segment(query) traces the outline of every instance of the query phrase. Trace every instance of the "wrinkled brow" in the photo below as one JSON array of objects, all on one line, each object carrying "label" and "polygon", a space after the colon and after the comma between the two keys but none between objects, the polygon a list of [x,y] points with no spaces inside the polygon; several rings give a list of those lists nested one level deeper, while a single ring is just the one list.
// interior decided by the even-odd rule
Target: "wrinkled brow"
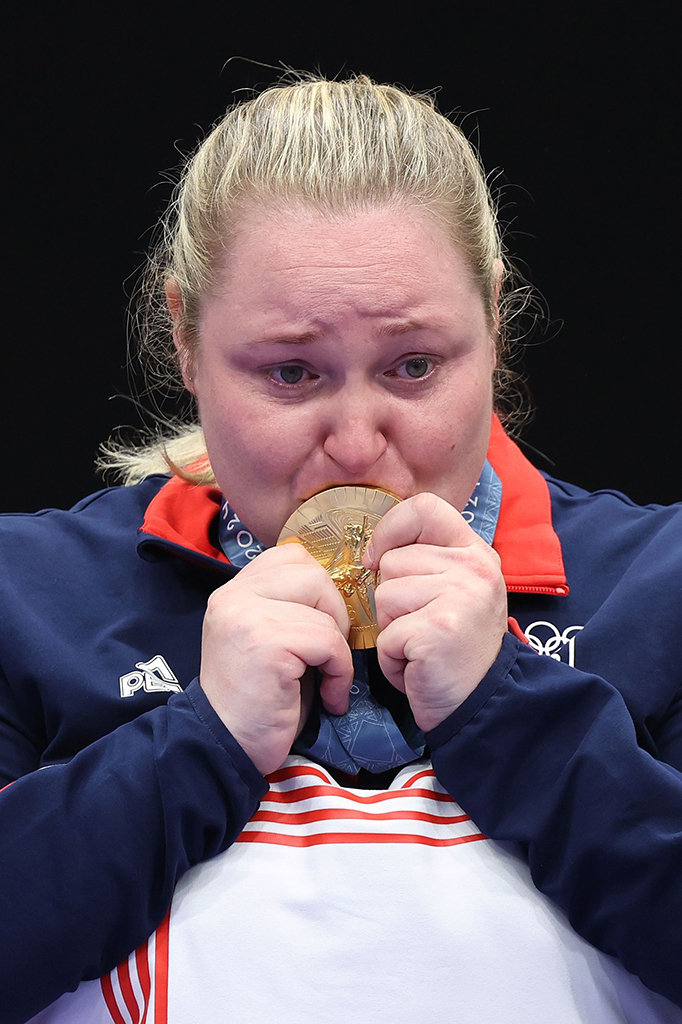
[{"label": "wrinkled brow", "polygon": [[[425,330],[442,330],[446,326],[439,322],[407,320],[402,320],[381,325],[375,329],[374,334],[379,337],[394,337]],[[293,332],[285,331],[255,339],[250,344],[288,344],[303,345],[318,341],[324,336],[324,331],[320,329],[315,330],[311,329],[303,332]]]}]

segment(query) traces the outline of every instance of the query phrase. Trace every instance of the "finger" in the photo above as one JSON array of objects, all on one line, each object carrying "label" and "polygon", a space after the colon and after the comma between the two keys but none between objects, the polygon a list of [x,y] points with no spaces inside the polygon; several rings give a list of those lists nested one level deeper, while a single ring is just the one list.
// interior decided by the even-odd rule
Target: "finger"
[{"label": "finger", "polygon": [[317,609],[333,617],[343,635],[348,636],[350,625],[346,604],[333,581],[324,568],[303,549],[306,558],[302,560],[296,559],[292,562],[285,560],[268,566],[266,571],[245,575],[249,566],[225,586],[230,588],[231,595],[242,589],[265,599],[278,602],[287,602]]},{"label": "finger", "polygon": [[[498,555],[487,544],[465,548],[447,549],[447,554],[436,555],[444,550],[421,545],[389,552],[382,557],[380,582],[375,591],[378,628],[384,629],[389,622],[398,617],[426,607],[433,601],[441,598],[454,607],[474,609],[497,608],[503,604],[506,610],[506,587]],[[435,571],[410,574],[409,570],[420,568],[424,564]],[[384,566],[389,560],[393,560],[385,575]],[[392,569],[396,575],[389,575]]]},{"label": "finger", "polygon": [[[338,715],[347,712],[350,689],[354,676],[352,655],[346,637],[342,635],[334,618],[318,610],[297,604],[273,602],[274,613],[276,617],[268,631],[270,647],[276,650],[284,648],[295,660],[297,677],[304,673],[306,666],[318,667],[323,674],[320,691],[324,706],[330,713]],[[282,639],[283,628],[286,632]]]},{"label": "finger", "polygon": [[335,618],[321,611],[298,604],[273,602],[277,624],[286,624],[291,631],[287,638],[287,648],[303,660],[306,665],[319,668],[324,675],[320,690],[324,705],[331,714],[342,714],[347,710],[350,687],[354,677],[354,669],[351,652],[347,640],[347,635],[341,632]]},{"label": "finger", "polygon": [[377,642],[377,655],[380,668],[383,674],[393,686],[401,692],[405,693],[404,673],[409,661],[402,656],[403,645],[396,630],[395,636],[380,633]]},{"label": "finger", "polygon": [[270,601],[265,598],[258,598],[253,607],[253,621],[257,624],[265,624],[264,628],[266,633],[270,627],[276,628],[280,624],[303,628],[307,625],[314,626],[326,626],[343,636],[345,641],[346,637],[340,629],[335,617],[323,610],[296,602],[274,600]]},{"label": "finger", "polygon": [[378,659],[383,672],[392,684],[402,691],[406,693],[405,674],[409,672],[411,663],[417,656],[422,657],[428,649],[433,647],[433,636],[429,636],[425,619],[420,609],[412,613],[399,617],[390,623],[378,636],[377,645]]},{"label": "finger", "polygon": [[300,680],[309,666],[319,668],[323,675],[323,702],[333,714],[341,714],[347,710],[349,693],[354,677],[354,669],[351,651],[346,640],[340,633],[335,623],[328,617],[314,611],[311,617],[297,620],[271,622],[267,638],[260,647],[265,662],[282,669],[272,676],[278,680],[278,686],[288,689]]},{"label": "finger", "polygon": [[408,577],[431,574],[436,575],[448,571],[460,563],[462,551],[467,549],[419,544],[413,544],[408,546],[390,549],[381,556],[380,567],[380,578],[381,582],[402,577]]},{"label": "finger", "polygon": [[382,582],[375,592],[375,598],[377,614],[377,624],[380,631],[384,630],[395,619],[426,607],[434,600],[443,595],[444,587],[441,575],[425,575],[421,576],[402,577]]},{"label": "finger", "polygon": [[305,564],[312,562],[318,564],[300,541],[292,538],[288,542],[271,548],[267,548],[250,561],[239,573],[239,578],[253,577],[263,572],[270,572],[274,569],[288,564]]},{"label": "finger", "polygon": [[405,500],[389,509],[374,529],[371,543],[366,550],[363,562],[367,568],[377,568],[384,553],[389,550],[414,544],[426,544],[449,547],[464,546],[481,542],[457,510],[442,498],[429,492],[423,492]]},{"label": "finger", "polygon": [[351,657],[350,674],[344,672],[339,675],[326,666],[320,666],[323,672],[323,677],[320,687],[320,696],[325,709],[331,714],[338,716],[345,714],[349,708],[349,696],[354,677]]},{"label": "finger", "polygon": [[441,575],[454,572],[466,579],[471,573],[472,580],[478,578],[496,583],[502,576],[501,560],[497,552],[484,541],[461,547],[447,547],[424,544],[416,544],[389,550],[381,557],[379,574],[381,583],[393,579],[423,575]]},{"label": "finger", "polygon": [[354,678],[354,669],[351,651],[345,638],[336,630],[332,633],[321,630],[319,636],[315,635],[316,631],[311,627],[310,636],[304,640],[305,646],[297,649],[305,652],[305,659],[308,665],[319,668],[323,675],[320,687],[320,695],[324,706],[329,713],[336,715],[344,714],[348,710],[350,689]]}]

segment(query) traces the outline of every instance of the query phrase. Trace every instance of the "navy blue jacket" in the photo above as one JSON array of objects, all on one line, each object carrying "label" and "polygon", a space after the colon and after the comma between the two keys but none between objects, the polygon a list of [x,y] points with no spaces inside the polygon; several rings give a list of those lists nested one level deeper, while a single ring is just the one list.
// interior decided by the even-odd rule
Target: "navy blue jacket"
[{"label": "navy blue jacket", "polygon": [[[0,516],[0,787],[0,926],[0,1017],[5,1024],[19,1024],[78,983],[110,971],[157,927],[170,904],[175,883],[190,866],[229,847],[258,806],[268,784],[213,711],[197,681],[203,616],[209,594],[235,574],[216,545],[217,491],[154,475],[135,487],[104,489],[69,510]],[[517,843],[528,858],[535,885],[565,910],[574,928],[598,948],[617,957],[650,988],[682,1003],[682,505],[638,507],[614,491],[589,493],[536,471],[496,424],[488,456],[503,482],[503,503],[495,541],[508,585],[510,614],[516,619],[491,670],[462,706],[426,737],[437,777],[487,836]]]}]

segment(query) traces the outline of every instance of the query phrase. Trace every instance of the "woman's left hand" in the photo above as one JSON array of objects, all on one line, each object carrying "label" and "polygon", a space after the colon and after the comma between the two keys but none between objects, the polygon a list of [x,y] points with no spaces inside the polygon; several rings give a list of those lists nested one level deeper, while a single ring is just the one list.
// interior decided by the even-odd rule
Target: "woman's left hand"
[{"label": "woman's left hand", "polygon": [[368,567],[380,570],[381,581],[375,592],[379,635],[377,645],[379,663],[386,678],[407,696],[417,724],[425,733],[440,724],[471,694],[497,658],[507,626],[507,595],[498,554],[474,532],[455,508],[433,493],[420,493],[393,507],[378,524],[362,562]]}]

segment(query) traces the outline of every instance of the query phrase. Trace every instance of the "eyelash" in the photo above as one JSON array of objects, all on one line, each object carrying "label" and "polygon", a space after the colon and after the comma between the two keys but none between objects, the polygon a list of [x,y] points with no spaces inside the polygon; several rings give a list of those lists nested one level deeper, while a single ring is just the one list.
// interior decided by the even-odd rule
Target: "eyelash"
[{"label": "eyelash", "polygon": [[[386,376],[394,376],[403,381],[410,381],[416,384],[430,378],[436,366],[436,360],[428,356],[415,355],[406,358],[391,371],[387,372]],[[270,368],[266,372],[267,379],[277,386],[289,390],[300,388],[313,382],[320,377],[313,377],[294,383],[289,383],[275,379],[274,375],[286,368],[293,367],[299,368],[306,372],[311,372],[299,363],[292,362],[283,364]],[[395,371],[410,362],[424,360],[430,364],[429,369],[422,377],[399,376]]]}]

